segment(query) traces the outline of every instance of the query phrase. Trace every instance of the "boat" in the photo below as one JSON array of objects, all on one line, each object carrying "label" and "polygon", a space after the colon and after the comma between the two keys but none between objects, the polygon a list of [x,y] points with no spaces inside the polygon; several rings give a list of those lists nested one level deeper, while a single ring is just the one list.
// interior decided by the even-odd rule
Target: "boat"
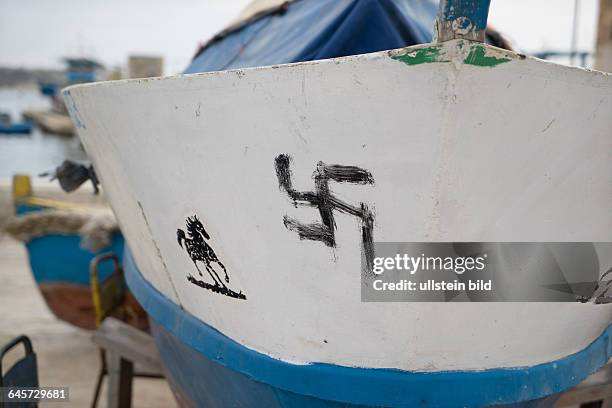
[{"label": "boat", "polygon": [[10,114],[6,113],[0,113],[0,134],[27,134],[31,133],[33,127],[31,123],[27,121],[19,122],[12,122]]},{"label": "boat", "polygon": [[[584,280],[603,279],[612,257],[612,79],[607,74],[546,62],[484,43],[489,1],[441,0],[437,14],[424,13],[424,1],[283,1],[270,8],[269,1],[252,4],[244,18],[203,47],[185,72],[194,74],[73,86],[62,91],[73,121],[127,240],[124,262],[127,283],[151,318],[152,332],[169,379],[180,406],[223,406],[307,407],[390,406],[390,407],[551,407],[559,395],[607,363],[612,353],[612,307],[604,297],[578,296]],[[570,270],[579,280],[565,281],[566,296],[561,301],[361,301],[375,243],[431,244],[516,243],[527,252],[549,242],[550,247],[570,249],[556,254],[552,260],[574,263]],[[350,56],[359,35],[349,29],[364,30],[376,26],[381,38],[394,31],[399,9],[433,17],[436,35],[431,43]],[[348,46],[345,56],[334,58],[332,37]],[[519,264],[537,276],[543,263]],[[586,256],[568,256],[584,246]],[[508,270],[522,278],[522,267]],[[257,56],[265,63],[250,69]],[[301,54],[313,61],[296,62]],[[417,23],[411,31],[425,33]]]},{"label": "boat", "polygon": [[49,111],[26,110],[22,113],[24,117],[38,126],[45,132],[63,136],[69,136],[73,135],[74,129],[73,131],[72,123],[67,115],[59,112]]},{"label": "boat", "polygon": [[[34,193],[29,175],[15,175],[13,179],[13,192],[16,216],[3,227],[11,236],[25,243],[33,276],[45,302],[56,317],[79,328],[91,330],[96,327],[95,315],[90,286],[90,263],[96,256],[113,252],[121,259],[123,254],[124,240],[111,211],[98,196],[85,199],[59,199],[56,193]],[[102,281],[114,271],[110,263],[99,264],[99,277]],[[146,316],[134,318],[130,323],[139,327],[146,327]],[[140,310],[136,302],[132,301],[134,310]]]},{"label": "boat", "polygon": [[51,109],[47,110],[27,110],[23,112],[24,118],[34,123],[44,132],[61,136],[72,136],[74,133],[74,129],[63,102],[57,91],[62,86],[97,81],[105,78],[104,72],[104,66],[95,60],[87,58],[72,58],[68,57],[63,59],[66,65],[65,78],[61,83],[39,83],[39,89],[41,94],[50,98],[51,105]]}]

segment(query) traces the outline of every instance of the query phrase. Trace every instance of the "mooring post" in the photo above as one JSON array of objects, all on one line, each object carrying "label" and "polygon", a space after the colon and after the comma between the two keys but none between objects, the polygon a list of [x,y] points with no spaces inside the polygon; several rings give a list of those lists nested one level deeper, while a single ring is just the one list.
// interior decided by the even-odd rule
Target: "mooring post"
[{"label": "mooring post", "polygon": [[490,0],[440,0],[438,13],[434,28],[434,42],[442,42],[454,39],[463,39],[484,42],[489,8],[490,4]]}]

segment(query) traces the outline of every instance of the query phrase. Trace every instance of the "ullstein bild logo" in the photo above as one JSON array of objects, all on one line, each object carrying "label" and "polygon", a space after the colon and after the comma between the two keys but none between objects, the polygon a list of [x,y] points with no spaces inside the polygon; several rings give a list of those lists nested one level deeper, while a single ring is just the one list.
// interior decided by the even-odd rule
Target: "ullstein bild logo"
[{"label": "ullstein bild logo", "polygon": [[380,243],[374,243],[374,256],[370,268],[366,268],[367,261],[362,253],[361,297],[363,302],[385,302],[389,301],[432,302],[462,301],[467,302],[575,302],[609,303],[612,290],[612,243],[593,243],[589,242],[567,243],[516,242],[512,243],[471,242],[457,243]]}]

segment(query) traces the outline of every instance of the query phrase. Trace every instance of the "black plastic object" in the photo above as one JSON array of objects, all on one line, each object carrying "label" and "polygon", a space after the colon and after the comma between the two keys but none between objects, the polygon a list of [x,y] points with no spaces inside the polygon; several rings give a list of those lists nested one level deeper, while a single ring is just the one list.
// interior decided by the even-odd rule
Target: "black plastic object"
[{"label": "black plastic object", "polygon": [[69,160],[64,160],[61,165],[56,168],[54,172],[46,172],[39,175],[42,177],[50,176],[52,181],[57,179],[62,189],[69,193],[79,188],[84,183],[89,180],[91,181],[94,188],[94,192],[96,195],[99,191],[99,182],[93,167],[92,165],[87,165]]},{"label": "black plastic object", "polygon": [[[31,341],[27,336],[21,335],[10,342],[0,349],[0,387],[18,387],[35,388],[39,386],[36,354],[33,350]],[[8,352],[20,344],[23,344],[25,351],[25,356],[16,362],[5,372],[3,368],[3,359]],[[34,402],[17,402],[5,403],[0,400],[0,408],[30,408],[39,406]]]}]

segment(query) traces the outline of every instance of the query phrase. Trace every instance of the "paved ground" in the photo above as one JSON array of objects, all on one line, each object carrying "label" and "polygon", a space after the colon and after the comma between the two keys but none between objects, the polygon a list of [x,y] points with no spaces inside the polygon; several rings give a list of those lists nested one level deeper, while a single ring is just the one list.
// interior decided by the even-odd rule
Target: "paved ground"
[{"label": "paved ground", "polygon": [[[41,405],[55,408],[68,407],[86,407],[90,405],[95,381],[99,367],[99,358],[98,349],[91,342],[89,332],[73,327],[55,318],[46,306],[31,275],[24,246],[0,232],[0,331],[0,345],[20,334],[27,334],[31,338],[38,357],[39,378],[41,386],[66,386],[70,388],[70,402],[66,404],[49,403]],[[133,407],[175,407],[176,403],[166,382],[162,380],[146,379],[136,379],[134,383],[133,400]],[[13,210],[9,190],[6,183],[0,183],[0,227]],[[105,387],[98,407],[105,407]],[[74,198],[87,201],[92,199],[90,195],[86,194]],[[19,357],[17,353],[10,353],[9,358]]]}]

